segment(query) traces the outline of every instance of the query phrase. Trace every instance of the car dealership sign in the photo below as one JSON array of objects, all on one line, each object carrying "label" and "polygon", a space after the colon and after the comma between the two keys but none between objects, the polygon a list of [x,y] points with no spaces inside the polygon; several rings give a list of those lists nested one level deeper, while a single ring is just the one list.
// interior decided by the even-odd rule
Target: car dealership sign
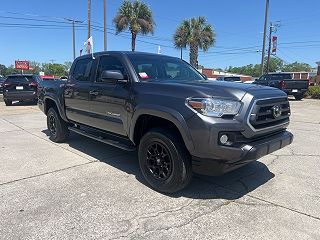
[{"label": "car dealership sign", "polygon": [[30,65],[29,61],[24,61],[16,60],[15,63],[15,68],[18,69],[24,70],[28,70],[30,69]]}]

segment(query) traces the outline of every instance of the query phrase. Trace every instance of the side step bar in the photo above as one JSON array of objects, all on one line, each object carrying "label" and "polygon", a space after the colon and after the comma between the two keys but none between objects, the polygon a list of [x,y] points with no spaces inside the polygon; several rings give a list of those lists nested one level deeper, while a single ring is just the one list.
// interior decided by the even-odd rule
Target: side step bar
[{"label": "side step bar", "polygon": [[79,134],[101,142],[107,144],[121,149],[127,151],[135,151],[136,149],[133,145],[131,146],[121,142],[109,139],[103,138],[102,136],[98,136],[81,129],[73,127],[68,127],[69,130]]}]

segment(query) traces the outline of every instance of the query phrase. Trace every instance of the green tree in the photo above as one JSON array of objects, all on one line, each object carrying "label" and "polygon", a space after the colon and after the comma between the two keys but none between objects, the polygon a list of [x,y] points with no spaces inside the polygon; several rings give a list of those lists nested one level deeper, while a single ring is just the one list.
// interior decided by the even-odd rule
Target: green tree
[{"label": "green tree", "polygon": [[135,51],[136,45],[136,38],[139,33],[146,35],[154,32],[154,25],[155,25],[152,12],[148,6],[148,5],[140,1],[136,0],[132,2],[125,0],[120,7],[116,16],[114,17],[113,22],[115,25],[117,34],[127,29],[131,32],[132,38],[131,43],[132,51]]},{"label": "green tree", "polygon": [[67,75],[66,74],[65,65],[61,64],[54,63],[54,64],[49,63],[47,64],[43,64],[43,68],[45,75],[63,76]]},{"label": "green tree", "polygon": [[300,72],[304,71],[306,72],[310,72],[312,67],[309,64],[305,63],[301,63],[295,62],[293,63],[284,65],[282,71],[287,72]]},{"label": "green tree", "polygon": [[274,72],[281,71],[284,65],[284,64],[283,60],[279,58],[271,57],[270,59],[269,68],[269,72]]},{"label": "green tree", "polygon": [[5,75],[7,67],[4,65],[0,64],[0,77],[1,75],[4,76]]},{"label": "green tree", "polygon": [[29,61],[29,64],[31,68],[32,69],[24,72],[26,73],[35,74],[39,74],[40,71],[43,71],[43,68],[41,63],[34,61]]},{"label": "green tree", "polygon": [[197,18],[193,18],[186,20],[184,20],[181,24],[176,30],[174,34],[174,44],[176,48],[186,48],[188,45],[190,48],[190,64],[196,68],[198,64],[198,53],[199,49],[206,51],[215,44],[215,34],[212,26],[208,23],[204,17],[199,17]]},{"label": "green tree", "polygon": [[[247,75],[255,77],[259,77],[260,75],[261,64],[257,64],[253,65],[254,64],[249,64],[249,65],[238,67],[231,67],[231,66],[226,70],[229,72],[239,74]],[[271,59],[270,57],[269,72],[272,72],[283,71],[284,66],[284,62],[280,58],[276,58],[272,57]],[[264,60],[267,61],[267,58]]]}]

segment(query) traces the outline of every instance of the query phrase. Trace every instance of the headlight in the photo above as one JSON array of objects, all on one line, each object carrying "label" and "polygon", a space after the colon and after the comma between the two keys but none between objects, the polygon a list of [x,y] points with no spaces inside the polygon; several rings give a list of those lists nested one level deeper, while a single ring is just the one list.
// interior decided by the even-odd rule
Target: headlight
[{"label": "headlight", "polygon": [[192,99],[187,99],[187,104],[193,109],[206,116],[219,117],[221,117],[225,115],[237,115],[241,107],[241,102],[230,100],[217,99],[205,98],[190,98]]}]

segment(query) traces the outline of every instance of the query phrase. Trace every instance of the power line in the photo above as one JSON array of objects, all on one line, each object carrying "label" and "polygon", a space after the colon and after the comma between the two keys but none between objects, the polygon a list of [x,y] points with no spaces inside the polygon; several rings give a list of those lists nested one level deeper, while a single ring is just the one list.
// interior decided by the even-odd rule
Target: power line
[{"label": "power line", "polygon": [[[38,24],[4,23],[0,23],[0,27],[24,28],[55,29],[67,29],[71,27],[67,25],[67,23],[62,21],[38,19],[32,18],[0,16],[0,18],[8,19],[23,20],[39,22],[52,23],[59,23],[57,24]],[[209,57],[212,55],[233,55],[244,54],[257,53],[256,47],[260,49],[261,45],[255,45],[257,46],[241,47],[230,47],[216,46],[215,48],[221,49],[225,49],[225,51],[209,51],[205,52],[200,50],[199,53],[204,57]],[[156,36],[139,35],[140,38],[148,39],[148,41],[139,39],[136,41],[156,46],[159,46],[178,50],[173,46],[160,43],[158,41],[169,42],[173,43],[172,39]],[[301,44],[298,46],[292,46],[287,48],[294,48],[306,46],[308,45],[301,45],[307,43],[316,43],[320,41],[298,41],[294,42],[287,42],[277,44],[279,45],[288,45]],[[119,34],[115,34],[115,28],[111,27],[108,27],[108,33],[125,38],[130,39],[131,35],[129,31]],[[65,20],[62,18],[36,15],[34,14],[24,14],[18,13],[8,12],[6,13],[23,15],[37,17],[43,17],[61,20]],[[95,28],[95,30],[100,32],[104,28],[100,25],[90,25]],[[80,30],[84,30],[86,26],[85,24],[78,24],[77,27]],[[317,46],[315,45],[310,45],[309,46]],[[156,40],[157,42],[152,42]]]}]

